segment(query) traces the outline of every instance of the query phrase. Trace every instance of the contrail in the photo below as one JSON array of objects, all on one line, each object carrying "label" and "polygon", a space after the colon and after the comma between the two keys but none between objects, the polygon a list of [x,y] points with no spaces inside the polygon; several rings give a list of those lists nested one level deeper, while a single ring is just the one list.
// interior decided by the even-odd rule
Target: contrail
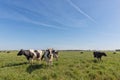
[{"label": "contrail", "polygon": [[87,17],[87,18],[95,23],[96,23],[96,21],[86,13],[83,11],[70,0],[67,0],[69,4],[73,7],[80,13]]}]

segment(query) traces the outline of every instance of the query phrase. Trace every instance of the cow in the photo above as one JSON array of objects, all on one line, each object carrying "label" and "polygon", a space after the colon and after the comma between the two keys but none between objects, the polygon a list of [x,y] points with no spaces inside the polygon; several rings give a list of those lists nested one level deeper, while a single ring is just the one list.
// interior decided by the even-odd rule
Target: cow
[{"label": "cow", "polygon": [[113,54],[116,54],[116,52],[113,52]]},{"label": "cow", "polygon": [[80,52],[82,54],[85,52],[82,52],[84,51]]},{"label": "cow", "polygon": [[50,65],[48,66],[52,65],[53,59],[53,49],[51,48],[46,50],[45,49],[44,55],[43,55],[41,60],[43,60],[44,57],[45,60],[47,65]]},{"label": "cow", "polygon": [[17,56],[19,56],[24,55],[29,62],[29,63],[33,64],[33,60],[36,60],[34,59],[41,61],[42,56],[43,54],[42,50],[35,50],[31,49],[29,50],[25,50],[21,49],[18,53]]},{"label": "cow", "polygon": [[53,53],[53,57],[57,59],[55,60],[58,61],[58,51],[57,50],[53,50],[52,53]]},{"label": "cow", "polygon": [[95,51],[93,52],[94,58],[97,58],[100,62],[102,57],[103,56],[107,56],[106,53],[97,51]]}]

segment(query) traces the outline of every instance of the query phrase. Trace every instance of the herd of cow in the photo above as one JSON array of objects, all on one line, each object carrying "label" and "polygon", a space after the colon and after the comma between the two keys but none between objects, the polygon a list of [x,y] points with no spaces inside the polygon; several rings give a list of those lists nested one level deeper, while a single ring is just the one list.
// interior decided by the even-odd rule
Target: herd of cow
[{"label": "herd of cow", "polygon": [[[44,51],[44,52],[41,50],[35,50],[31,49],[29,50],[25,50],[21,49],[18,53],[17,55],[19,56],[24,55],[26,57],[30,64],[31,63],[32,65],[33,61],[34,59],[35,61],[35,59],[39,61],[42,61],[44,59],[45,60],[47,65],[52,65],[53,59],[53,58],[57,58],[55,59],[58,60],[58,51],[53,49],[54,48],[51,48]],[[98,51],[94,51],[93,54],[94,58],[97,58],[100,62],[102,57],[103,56],[107,56],[106,53]],[[83,52],[82,51],[82,53],[83,53]]]},{"label": "herd of cow", "polygon": [[47,63],[47,65],[52,65],[53,59],[53,58],[57,58],[55,59],[58,60],[58,51],[55,50],[51,48],[46,50],[45,49],[44,54],[42,50],[35,50],[31,49],[29,50],[25,50],[21,49],[18,53],[17,55],[19,56],[24,55],[27,59],[29,62],[30,63],[32,64],[33,62],[33,60],[37,60],[40,61],[44,59]]}]

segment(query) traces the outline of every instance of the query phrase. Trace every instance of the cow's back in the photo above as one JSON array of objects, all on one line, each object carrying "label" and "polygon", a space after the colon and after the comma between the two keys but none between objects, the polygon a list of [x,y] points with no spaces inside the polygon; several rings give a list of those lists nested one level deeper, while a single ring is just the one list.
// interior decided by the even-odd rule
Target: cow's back
[{"label": "cow's back", "polygon": [[41,60],[42,54],[43,56],[42,50],[35,50],[35,52],[37,56],[37,58],[40,58]]},{"label": "cow's back", "polygon": [[102,58],[100,57],[107,55],[103,52],[101,52],[95,51],[97,52],[93,52],[94,57],[98,58]]}]

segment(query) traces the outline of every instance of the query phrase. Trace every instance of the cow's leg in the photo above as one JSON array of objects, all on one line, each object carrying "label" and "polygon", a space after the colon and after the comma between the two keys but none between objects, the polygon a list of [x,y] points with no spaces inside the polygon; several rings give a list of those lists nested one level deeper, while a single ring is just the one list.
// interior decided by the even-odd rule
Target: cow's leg
[{"label": "cow's leg", "polygon": [[101,61],[101,58],[98,58],[99,61]]},{"label": "cow's leg", "polygon": [[29,58],[28,62],[30,65],[31,62]]},{"label": "cow's leg", "polygon": [[41,63],[41,59],[39,57],[37,60],[39,64]]},{"label": "cow's leg", "polygon": [[97,62],[101,61],[99,60],[101,59],[97,57]]},{"label": "cow's leg", "polygon": [[51,61],[49,61],[49,66],[51,66]]},{"label": "cow's leg", "polygon": [[31,58],[27,59],[29,60],[29,64],[31,64]]},{"label": "cow's leg", "polygon": [[56,58],[56,61],[58,61],[58,55]]},{"label": "cow's leg", "polygon": [[97,59],[99,60],[97,61],[101,62],[102,61],[101,57]]},{"label": "cow's leg", "polygon": [[56,61],[58,61],[58,57],[59,56],[55,55]]},{"label": "cow's leg", "polygon": [[58,58],[56,58],[56,61],[58,61]]},{"label": "cow's leg", "polygon": [[100,61],[102,61],[102,58],[101,60],[102,56],[100,56]]},{"label": "cow's leg", "polygon": [[33,64],[33,59],[31,57],[29,60],[30,65],[31,64]]},{"label": "cow's leg", "polygon": [[56,57],[56,61],[58,61],[58,57],[55,53],[53,56],[55,59]]},{"label": "cow's leg", "polygon": [[38,63],[41,64],[41,59],[40,60],[39,58]]},{"label": "cow's leg", "polygon": [[33,59],[31,59],[31,64],[33,64]]},{"label": "cow's leg", "polygon": [[49,65],[49,62],[50,61],[46,60],[46,66]]},{"label": "cow's leg", "polygon": [[103,61],[100,57],[100,61],[103,62]]},{"label": "cow's leg", "polygon": [[53,64],[53,62],[51,61],[49,61],[49,66],[52,66]]},{"label": "cow's leg", "polygon": [[50,60],[49,63],[50,67],[52,64]]}]

